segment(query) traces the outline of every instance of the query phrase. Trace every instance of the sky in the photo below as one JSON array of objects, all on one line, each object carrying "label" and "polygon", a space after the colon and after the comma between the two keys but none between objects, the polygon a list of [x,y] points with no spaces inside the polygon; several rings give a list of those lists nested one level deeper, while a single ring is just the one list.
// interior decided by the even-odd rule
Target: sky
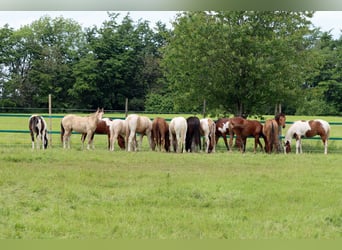
[{"label": "sky", "polygon": [[[43,16],[47,15],[53,18],[61,16],[65,18],[72,18],[84,27],[90,27],[94,25],[100,27],[104,20],[108,20],[108,16],[106,11],[0,11],[0,27],[3,27],[7,23],[11,28],[17,29],[24,25],[29,24]],[[337,39],[340,37],[342,28],[342,11],[317,11],[311,20],[315,27],[319,27],[324,31],[330,31],[334,38]],[[130,11],[130,16],[134,21],[138,21],[140,19],[149,21],[152,26],[158,21],[165,23],[170,29],[171,23],[175,18],[178,12],[174,11]],[[119,13],[122,18],[129,12],[125,11],[122,12],[118,11],[114,11]]]}]

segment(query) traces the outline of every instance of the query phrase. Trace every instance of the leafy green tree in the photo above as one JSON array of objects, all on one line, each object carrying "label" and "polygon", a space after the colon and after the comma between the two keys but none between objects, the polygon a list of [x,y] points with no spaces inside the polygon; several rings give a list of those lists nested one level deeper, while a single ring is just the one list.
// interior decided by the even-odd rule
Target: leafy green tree
[{"label": "leafy green tree", "polygon": [[205,98],[209,110],[217,112],[217,107],[223,112],[232,113],[236,115],[263,114],[276,104],[296,101],[297,92],[308,75],[316,65],[317,59],[310,49],[312,42],[309,38],[311,34],[309,18],[313,13],[291,12],[280,11],[270,12],[238,11],[240,12],[186,12],[179,16],[174,25],[173,35],[164,51],[163,65],[168,80],[175,95],[175,102],[179,110],[190,111],[199,107]]}]

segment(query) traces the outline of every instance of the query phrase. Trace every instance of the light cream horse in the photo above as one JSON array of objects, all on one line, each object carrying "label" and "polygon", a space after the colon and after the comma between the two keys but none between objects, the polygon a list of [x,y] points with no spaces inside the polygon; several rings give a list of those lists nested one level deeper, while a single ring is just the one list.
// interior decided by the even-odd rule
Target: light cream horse
[{"label": "light cream horse", "polygon": [[172,146],[174,150],[174,152],[182,153],[186,152],[185,147],[185,142],[187,130],[187,122],[185,118],[183,117],[176,117],[171,120],[171,121],[169,125],[169,129],[170,143]]},{"label": "light cream horse", "polygon": [[109,146],[110,151],[114,151],[114,146],[120,135],[124,138],[126,137],[127,127],[127,125],[126,120],[119,119],[115,119],[113,120],[107,120],[106,122],[109,127],[110,133],[110,148]]},{"label": "light cream horse", "polygon": [[215,152],[216,140],[215,142],[216,125],[214,121],[212,119],[208,118],[202,118],[204,119],[200,119],[200,132],[203,137],[204,137],[203,142],[203,150],[205,147],[205,151],[206,153]]},{"label": "light cream horse", "polygon": [[103,109],[99,109],[94,113],[90,114],[89,116],[83,117],[71,114],[64,117],[61,122],[61,140],[63,143],[63,148],[70,148],[70,137],[73,131],[81,133],[87,136],[82,137],[82,150],[84,147],[84,142],[87,137],[88,141],[87,149],[90,149],[90,144],[94,148],[92,135],[93,135],[96,129],[98,123],[102,118],[104,111]]},{"label": "light cream horse", "polygon": [[[127,116],[126,121],[127,125],[126,138],[127,151],[136,151],[141,150],[142,142],[144,135],[146,135],[148,139],[149,145],[150,148],[151,146],[151,140],[152,122],[148,117],[144,116],[140,116],[136,114],[132,114]],[[140,133],[140,140],[138,144],[137,145],[136,137],[136,133]]]}]

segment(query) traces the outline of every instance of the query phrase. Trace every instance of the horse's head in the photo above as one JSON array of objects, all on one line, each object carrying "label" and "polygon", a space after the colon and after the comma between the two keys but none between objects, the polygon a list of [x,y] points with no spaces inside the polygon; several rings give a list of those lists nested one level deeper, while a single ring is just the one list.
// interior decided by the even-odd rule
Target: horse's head
[{"label": "horse's head", "polygon": [[99,122],[99,120],[101,120],[104,114],[104,109],[102,108],[103,109],[98,108],[96,112],[96,116]]},{"label": "horse's head", "polygon": [[287,140],[286,141],[284,144],[284,150],[285,154],[292,152],[291,151],[291,147],[290,142],[291,141]]},{"label": "horse's head", "polygon": [[286,124],[286,118],[285,114],[281,113],[278,113],[275,117],[275,119],[279,125],[283,128],[285,128]]}]

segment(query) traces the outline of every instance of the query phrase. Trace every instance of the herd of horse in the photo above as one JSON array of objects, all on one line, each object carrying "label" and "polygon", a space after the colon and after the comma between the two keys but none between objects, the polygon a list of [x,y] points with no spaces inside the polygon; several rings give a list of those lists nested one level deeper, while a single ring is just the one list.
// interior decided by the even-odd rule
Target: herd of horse
[{"label": "herd of horse", "polygon": [[[327,154],[330,131],[330,127],[329,123],[323,120],[319,119],[307,121],[297,121],[293,123],[287,131],[283,145],[281,142],[282,130],[286,125],[286,116],[282,113],[277,114],[273,119],[268,119],[263,124],[259,121],[246,119],[241,117],[225,118],[221,118],[215,121],[210,118],[206,118],[200,119],[194,115],[186,119],[183,117],[175,117],[168,123],[164,118],[158,117],[152,120],[149,117],[135,114],[128,115],[125,119],[117,119],[103,118],[104,113],[104,109],[97,109],[97,111],[87,116],[67,115],[61,119],[61,140],[64,149],[70,148],[70,137],[73,131],[81,133],[82,150],[84,147],[84,143],[87,138],[87,149],[94,148],[94,134],[104,134],[108,136],[108,150],[114,151],[114,145],[117,143],[122,150],[133,151],[140,151],[142,145],[143,137],[146,136],[150,147],[153,151],[172,152],[182,153],[187,152],[198,152],[202,150],[208,153],[214,153],[216,149],[216,145],[220,137],[223,138],[227,151],[232,151],[235,146],[241,151],[245,153],[247,138],[254,137],[254,154],[258,147],[267,153],[278,152],[284,151],[285,154],[291,152],[291,142],[293,138],[296,140],[296,153],[302,153],[302,146],[301,139],[304,137],[320,136],[324,145],[324,153]],[[29,119],[29,126],[32,143],[32,149],[41,147],[45,150],[48,146],[47,131],[47,126],[43,117],[39,115],[32,115]],[[264,148],[260,140],[261,137],[264,141]],[[137,134],[141,137],[137,141]],[[235,145],[233,144],[233,138],[235,138]],[[226,140],[229,136],[229,142]],[[200,142],[203,137],[203,143]]]}]

